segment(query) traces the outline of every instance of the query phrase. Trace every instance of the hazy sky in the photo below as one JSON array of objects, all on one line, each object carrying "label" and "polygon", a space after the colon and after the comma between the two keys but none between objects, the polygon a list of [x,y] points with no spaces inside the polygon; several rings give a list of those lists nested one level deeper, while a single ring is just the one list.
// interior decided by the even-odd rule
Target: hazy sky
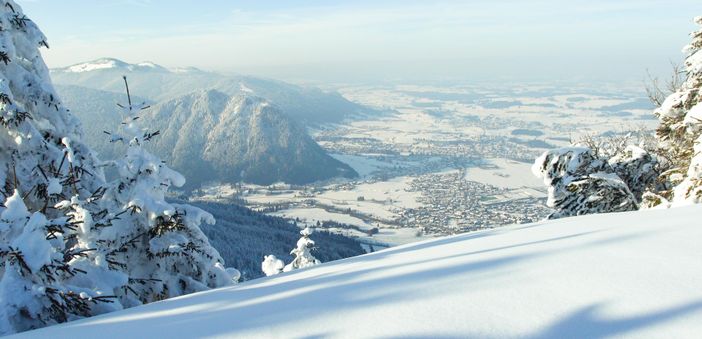
[{"label": "hazy sky", "polygon": [[702,1],[596,0],[583,1],[569,0],[519,1],[513,0],[438,1],[392,0],[291,0],[283,1],[261,0],[18,0],[28,16],[36,22],[48,37],[51,49],[43,53],[50,67],[64,66],[101,57],[114,57],[130,62],[151,61],[167,66],[195,66],[203,69],[263,75],[275,78],[324,81],[508,79],[531,80],[574,79],[642,79],[647,69],[661,73],[667,70],[669,60],[680,61],[682,48],[689,40],[688,33],[694,29],[691,18],[702,13]]}]

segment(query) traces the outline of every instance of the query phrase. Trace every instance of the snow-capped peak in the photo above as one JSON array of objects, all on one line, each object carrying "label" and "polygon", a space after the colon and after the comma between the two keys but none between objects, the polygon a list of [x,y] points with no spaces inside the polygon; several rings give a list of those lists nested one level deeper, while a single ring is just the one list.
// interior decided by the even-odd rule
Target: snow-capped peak
[{"label": "snow-capped peak", "polygon": [[167,69],[155,63],[146,61],[134,64],[132,64],[113,58],[101,58],[96,60],[80,63],[63,68],[57,69],[54,71],[60,71],[70,73],[80,73],[103,70],[114,69],[129,71],[145,70],[148,71],[159,71],[170,72]]},{"label": "snow-capped peak", "polygon": [[168,72],[169,71],[172,73],[188,73],[203,72],[203,71],[195,67],[175,67],[173,68],[168,68]]},{"label": "snow-capped peak", "polygon": [[240,88],[241,92],[252,94],[255,92],[247,86],[242,82],[241,84],[240,82]]},{"label": "snow-capped peak", "polygon": [[97,60],[76,64],[65,68],[64,71],[69,72],[78,73],[91,71],[103,69],[116,68],[127,66],[128,64],[122,61],[116,59],[110,58],[102,58]]},{"label": "snow-capped peak", "polygon": [[155,68],[162,67],[152,62],[142,62],[137,64],[139,66],[153,68]]}]

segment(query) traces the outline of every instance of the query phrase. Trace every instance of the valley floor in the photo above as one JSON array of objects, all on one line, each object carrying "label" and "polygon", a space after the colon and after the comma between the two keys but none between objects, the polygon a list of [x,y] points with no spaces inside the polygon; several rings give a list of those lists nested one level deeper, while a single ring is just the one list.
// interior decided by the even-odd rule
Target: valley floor
[{"label": "valley floor", "polygon": [[441,338],[466,337],[496,338],[511,337],[555,338],[647,337],[692,338],[702,333],[702,246],[702,229],[698,221],[702,205],[681,208],[586,216],[512,226],[419,242],[229,287],[186,296],[93,318],[20,334],[23,338],[128,338],[157,337],[388,338],[426,337]]}]

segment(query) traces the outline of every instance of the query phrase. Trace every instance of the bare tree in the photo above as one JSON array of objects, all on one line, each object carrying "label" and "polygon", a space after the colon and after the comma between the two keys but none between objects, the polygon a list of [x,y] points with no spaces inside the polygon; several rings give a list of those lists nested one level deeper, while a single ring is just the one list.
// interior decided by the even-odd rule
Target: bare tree
[{"label": "bare tree", "polygon": [[670,61],[672,72],[669,79],[663,81],[652,75],[647,69],[647,78],[643,81],[647,96],[652,103],[657,106],[660,106],[667,97],[669,95],[679,90],[686,79],[686,73],[684,68],[680,64]]},{"label": "bare tree", "polygon": [[637,145],[643,149],[651,153],[656,154],[657,146],[657,142],[653,131],[642,124],[637,125],[632,125],[622,128],[616,133],[605,135],[598,135],[594,133],[586,133],[576,138],[571,136],[571,145],[581,145],[590,148],[596,157],[612,157],[622,155],[629,145]]}]

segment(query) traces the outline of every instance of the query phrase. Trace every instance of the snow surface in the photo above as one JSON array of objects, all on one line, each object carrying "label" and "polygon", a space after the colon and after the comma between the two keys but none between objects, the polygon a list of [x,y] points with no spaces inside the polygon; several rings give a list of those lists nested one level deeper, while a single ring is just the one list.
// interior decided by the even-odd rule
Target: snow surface
[{"label": "snow surface", "polygon": [[[415,191],[410,191],[410,184],[414,178],[409,176],[400,176],[388,180],[369,183],[365,183],[357,185],[350,190],[329,190],[314,197],[319,201],[328,203],[341,202],[362,208],[352,208],[375,215],[382,218],[391,219],[395,216],[392,210],[398,207],[411,208],[416,208],[421,207],[421,203],[417,201],[421,194]],[[364,196],[364,201],[357,201],[359,196]],[[383,205],[379,209],[379,205]]]},{"label": "snow surface", "polygon": [[374,227],[360,219],[347,214],[329,212],[321,208],[295,208],[293,209],[287,209],[269,213],[269,215],[295,219],[299,218],[301,222],[306,225],[313,226],[318,222],[331,221],[357,226],[369,229]]},{"label": "snow surface", "polygon": [[372,337],[532,337],[536,338],[653,337],[684,338],[695,337],[702,333],[702,247],[698,245],[702,230],[698,221],[702,206],[696,205],[674,209],[585,216],[500,228],[411,244],[215,290],[189,295],[92,318],[20,334],[23,338],[228,337],[318,338],[323,337],[367,338]]},{"label": "snow surface", "polygon": [[392,166],[386,162],[379,161],[370,157],[364,156],[344,154],[330,154],[331,156],[340,161],[347,164],[353,168],[361,177],[366,177],[371,174],[383,168]]},{"label": "snow surface", "polygon": [[504,188],[513,188],[534,187],[539,188],[543,187],[543,182],[531,173],[531,164],[524,163],[502,158],[494,158],[490,159],[486,159],[487,166],[477,167],[470,167],[466,168],[465,180],[478,182]]},{"label": "snow surface", "polygon": [[58,194],[62,192],[63,188],[63,187],[59,179],[60,178],[55,178],[53,177],[48,179],[47,192],[50,195]]}]

